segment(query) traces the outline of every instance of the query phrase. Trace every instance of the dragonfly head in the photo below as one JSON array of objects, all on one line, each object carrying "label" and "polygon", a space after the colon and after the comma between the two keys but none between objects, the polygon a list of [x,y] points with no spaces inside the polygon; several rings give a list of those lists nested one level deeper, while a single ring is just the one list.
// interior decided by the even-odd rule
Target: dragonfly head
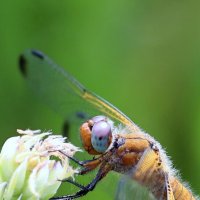
[{"label": "dragonfly head", "polygon": [[96,116],[84,123],[82,125],[80,129],[80,134],[84,149],[90,154],[93,155],[98,155],[106,152],[112,141],[112,127],[108,120],[109,119],[104,116]]}]

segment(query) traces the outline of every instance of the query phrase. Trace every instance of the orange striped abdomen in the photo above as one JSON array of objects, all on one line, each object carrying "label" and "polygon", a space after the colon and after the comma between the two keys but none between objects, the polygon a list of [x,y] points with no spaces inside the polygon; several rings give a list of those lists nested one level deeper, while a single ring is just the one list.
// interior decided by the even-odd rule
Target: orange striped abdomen
[{"label": "orange striped abdomen", "polygon": [[179,200],[195,200],[195,198],[190,190],[185,186],[177,179],[173,177],[171,180],[171,186],[173,191],[174,199]]}]

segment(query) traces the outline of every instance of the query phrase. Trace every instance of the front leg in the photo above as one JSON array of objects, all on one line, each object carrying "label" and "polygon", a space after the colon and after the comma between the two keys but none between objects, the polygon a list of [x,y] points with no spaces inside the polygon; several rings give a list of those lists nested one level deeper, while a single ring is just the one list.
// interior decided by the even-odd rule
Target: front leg
[{"label": "front leg", "polygon": [[78,174],[83,175],[93,170],[99,166],[102,161],[102,156],[101,156],[97,158],[95,158],[91,160],[87,160],[81,161],[73,157],[71,157],[67,155],[62,151],[60,150],[59,152],[63,154],[63,155],[67,157],[74,162],[80,166],[83,167],[79,172]]}]

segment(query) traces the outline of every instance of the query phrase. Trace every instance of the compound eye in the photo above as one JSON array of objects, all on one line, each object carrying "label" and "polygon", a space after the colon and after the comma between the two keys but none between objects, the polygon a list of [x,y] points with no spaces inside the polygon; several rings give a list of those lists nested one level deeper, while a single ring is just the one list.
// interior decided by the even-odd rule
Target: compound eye
[{"label": "compound eye", "polygon": [[111,142],[112,133],[111,131],[111,127],[109,123],[101,120],[101,121],[96,122],[92,128],[92,133],[91,142],[93,147],[97,152],[104,153],[106,151],[109,146]]}]

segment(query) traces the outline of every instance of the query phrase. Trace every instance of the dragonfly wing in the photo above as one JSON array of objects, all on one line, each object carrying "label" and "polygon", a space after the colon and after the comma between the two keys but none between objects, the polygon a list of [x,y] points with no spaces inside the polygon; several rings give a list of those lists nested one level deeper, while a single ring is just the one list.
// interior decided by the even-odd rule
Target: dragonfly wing
[{"label": "dragonfly wing", "polygon": [[128,175],[123,175],[118,184],[117,191],[116,190],[115,200],[156,200],[151,193],[147,188],[140,185],[135,181],[131,179],[130,178]]},{"label": "dragonfly wing", "polygon": [[72,76],[62,68],[56,64],[45,55],[43,53],[33,50],[26,50],[20,57],[19,63],[21,71],[25,78],[29,84],[35,91],[43,101],[50,105],[53,109],[60,113],[65,119],[70,118],[70,121],[78,122],[80,124],[87,119],[94,116],[103,114],[110,117],[110,118],[123,124],[132,127],[133,130],[137,128],[135,125],[128,117],[115,107],[105,100],[89,91]]}]

